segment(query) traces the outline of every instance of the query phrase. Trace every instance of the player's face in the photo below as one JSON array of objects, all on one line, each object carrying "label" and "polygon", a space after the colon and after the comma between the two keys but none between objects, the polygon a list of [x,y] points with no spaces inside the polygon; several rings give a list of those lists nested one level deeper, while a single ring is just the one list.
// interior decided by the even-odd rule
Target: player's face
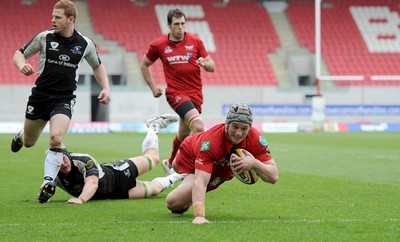
[{"label": "player's face", "polygon": [[[54,32],[64,36],[64,34],[68,33],[69,28],[72,23],[73,25],[73,21],[74,17],[70,16],[72,17],[67,18],[64,13],[64,10],[62,9],[54,9],[52,15],[52,26],[54,30]],[[66,36],[64,37],[68,37],[70,36]]]},{"label": "player's face", "polygon": [[71,162],[69,158],[67,157],[69,156],[63,155],[63,163],[61,164],[60,171],[61,172],[65,174],[69,174],[71,170]]},{"label": "player's face", "polygon": [[245,123],[237,122],[232,122],[229,126],[227,132],[228,137],[234,145],[239,144],[247,135],[250,129],[250,125]]},{"label": "player's face", "polygon": [[172,20],[171,24],[169,25],[170,33],[170,39],[173,41],[179,41],[183,40],[185,31],[185,19],[182,15],[182,17],[178,18],[173,17]]}]

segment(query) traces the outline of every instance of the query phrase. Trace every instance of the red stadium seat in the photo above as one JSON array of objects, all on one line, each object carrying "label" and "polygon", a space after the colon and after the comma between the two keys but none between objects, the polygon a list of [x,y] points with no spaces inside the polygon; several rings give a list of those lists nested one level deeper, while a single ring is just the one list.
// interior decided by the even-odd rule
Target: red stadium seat
[{"label": "red stadium seat", "polygon": [[[400,82],[390,81],[371,81],[370,75],[396,76],[400,76],[398,64],[400,60],[399,52],[372,52],[368,49],[358,26],[354,19],[350,10],[352,6],[368,6],[373,11],[377,11],[382,7],[387,7],[393,12],[399,12],[398,6],[394,3],[397,1],[379,0],[349,0],[345,1],[335,0],[331,0],[332,6],[328,8],[321,8],[321,19],[322,23],[321,38],[321,42],[322,54],[331,75],[337,76],[344,75],[361,75],[366,76],[365,81],[359,81],[337,82],[337,85],[343,86],[348,85],[400,85]],[[309,48],[311,52],[315,52],[315,40],[314,19],[315,5],[311,2],[290,2],[289,6],[286,11],[300,44],[305,47]],[[369,19],[371,24],[385,24],[388,18],[384,17],[374,17]],[[390,33],[371,37],[385,40],[392,40],[397,37]]]},{"label": "red stadium seat", "polygon": [[[277,80],[267,57],[267,52],[273,52],[280,44],[269,16],[266,10],[255,2],[233,2],[222,8],[215,8],[212,0],[206,0],[200,2],[205,13],[204,19],[208,22],[214,37],[215,44],[217,48],[214,53],[210,53],[217,63],[217,72],[211,74],[203,72],[204,85],[277,85]],[[107,38],[116,40],[130,51],[138,52],[139,59],[144,55],[149,43],[155,38],[162,34],[158,22],[154,6],[160,2],[149,0],[147,6],[137,6],[129,1],[115,0],[112,5],[108,0],[88,0],[95,31],[102,34]],[[155,79],[164,83],[163,67],[159,65],[152,68]],[[177,1],[163,1],[163,4],[199,4],[199,1],[179,0]],[[258,73],[253,76],[253,72]],[[257,26],[253,23],[257,22]]]}]

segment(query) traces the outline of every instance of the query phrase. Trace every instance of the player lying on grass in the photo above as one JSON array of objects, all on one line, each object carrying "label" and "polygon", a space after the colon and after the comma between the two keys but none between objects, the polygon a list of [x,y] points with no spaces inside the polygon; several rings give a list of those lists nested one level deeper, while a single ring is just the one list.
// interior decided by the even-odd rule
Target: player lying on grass
[{"label": "player lying on grass", "polygon": [[253,169],[264,182],[273,184],[277,182],[278,178],[278,170],[269,150],[269,146],[267,142],[263,137],[255,128],[251,127],[253,120],[251,109],[246,104],[235,104],[230,109],[227,115],[225,123],[218,124],[204,132],[200,132],[186,138],[180,146],[176,157],[173,163],[174,170],[184,176],[186,175],[181,184],[167,195],[167,207],[174,213],[183,213],[187,211],[192,203],[194,208],[194,218],[192,223],[197,224],[210,223],[205,217],[205,206],[206,192],[216,189],[224,182],[232,179],[233,175],[232,170],[229,164],[230,155],[235,148],[242,148],[250,152],[255,157],[246,156],[235,162],[235,170],[240,173],[244,171]]},{"label": "player lying on grass", "polygon": [[[156,178],[151,181],[138,181],[137,177],[147,172],[156,166],[159,162],[158,133],[161,128],[165,128],[170,124],[175,122],[179,119],[175,115],[165,114],[158,117],[154,118],[148,120],[147,124],[149,128],[146,136],[142,143],[143,155],[110,163],[100,164],[91,156],[87,154],[71,153],[65,151],[60,171],[57,176],[55,184],[74,197],[69,199],[66,203],[75,204],[82,204],[92,199],[125,199],[146,198],[157,195],[175,182],[182,179],[182,176],[172,171],[169,176]],[[49,198],[54,195],[55,189],[54,183],[51,190],[46,194]]]}]

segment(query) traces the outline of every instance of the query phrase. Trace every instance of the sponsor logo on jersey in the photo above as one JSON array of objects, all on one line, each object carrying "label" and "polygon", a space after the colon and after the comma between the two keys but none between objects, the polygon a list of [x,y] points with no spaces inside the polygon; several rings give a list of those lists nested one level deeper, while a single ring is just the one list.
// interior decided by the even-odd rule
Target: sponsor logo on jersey
[{"label": "sponsor logo on jersey", "polygon": [[205,151],[210,150],[210,141],[204,141],[201,143],[200,150],[201,151]]},{"label": "sponsor logo on jersey", "polygon": [[204,164],[204,162],[202,158],[199,158],[195,160],[195,163],[202,165]]},{"label": "sponsor logo on jersey", "polygon": [[69,61],[70,59],[70,57],[69,56],[65,54],[61,54],[59,57],[60,60],[65,61]]},{"label": "sponsor logo on jersey", "polygon": [[175,56],[171,56],[167,57],[168,62],[172,65],[173,64],[181,64],[188,63],[189,60],[191,56],[189,55],[177,55]]},{"label": "sponsor logo on jersey", "polygon": [[72,48],[71,51],[73,54],[80,54],[78,55],[82,54],[82,47],[80,46],[76,46]]},{"label": "sponsor logo on jersey", "polygon": [[52,41],[51,40],[50,45],[51,46],[50,50],[54,50],[58,51],[57,47],[60,45],[59,43]]},{"label": "sponsor logo on jersey", "polygon": [[172,49],[168,46],[167,46],[164,51],[164,53],[167,53],[165,54],[170,53],[172,52]]},{"label": "sponsor logo on jersey", "polygon": [[266,151],[266,154],[269,158],[271,155],[270,148],[268,147]]},{"label": "sponsor logo on jersey", "polygon": [[268,144],[268,143],[264,137],[260,135],[259,137],[259,141],[262,146],[267,146]]},{"label": "sponsor logo on jersey", "polygon": [[94,161],[90,159],[90,160],[87,161],[85,165],[86,170],[90,170],[91,169],[95,166]]}]

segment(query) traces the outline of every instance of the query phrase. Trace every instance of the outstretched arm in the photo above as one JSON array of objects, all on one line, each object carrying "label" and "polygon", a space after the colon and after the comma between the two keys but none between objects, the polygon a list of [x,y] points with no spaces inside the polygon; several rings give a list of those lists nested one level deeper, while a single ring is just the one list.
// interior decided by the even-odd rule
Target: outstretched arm
[{"label": "outstretched arm", "polygon": [[195,175],[193,184],[192,195],[192,199],[194,210],[194,218],[192,222],[194,224],[198,224],[209,223],[209,222],[205,217],[205,202],[207,187],[208,182],[210,181],[211,175],[210,173],[205,172],[198,169],[195,170]]},{"label": "outstretched arm", "polygon": [[89,176],[85,178],[85,183],[81,193],[78,198],[70,198],[67,202],[67,203],[72,204],[82,204],[86,202],[92,198],[96,192],[98,188],[99,178],[96,176]]}]

